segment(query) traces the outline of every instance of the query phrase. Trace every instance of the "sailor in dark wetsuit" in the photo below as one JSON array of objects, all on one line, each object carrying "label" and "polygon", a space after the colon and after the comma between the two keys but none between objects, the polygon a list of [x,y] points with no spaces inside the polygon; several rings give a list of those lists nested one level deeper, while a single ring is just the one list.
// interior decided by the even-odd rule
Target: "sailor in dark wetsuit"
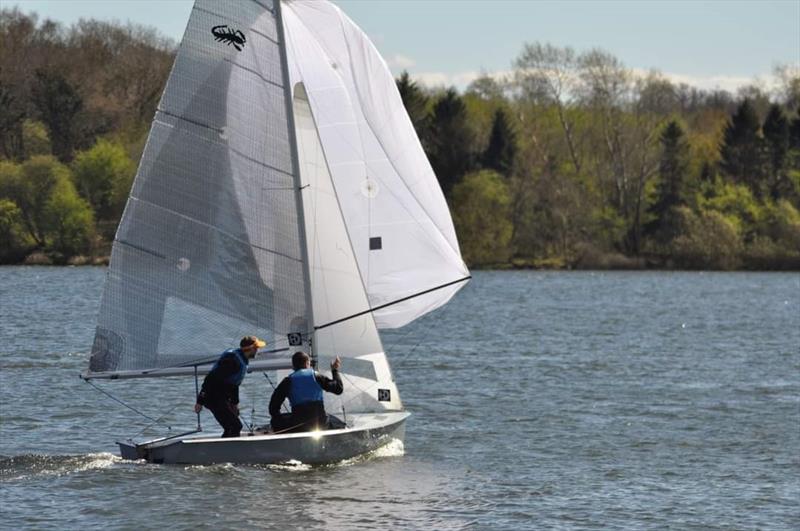
[{"label": "sailor in dark wetsuit", "polygon": [[249,360],[255,357],[259,348],[266,346],[265,342],[254,336],[245,336],[240,342],[240,348],[226,350],[221,355],[205,378],[194,408],[195,412],[199,413],[203,406],[209,409],[224,430],[222,437],[239,437],[243,426],[239,418],[239,387],[246,373]]},{"label": "sailor in dark wetsuit", "polygon": [[[291,432],[308,431],[327,428],[329,424],[328,417],[324,409],[323,390],[338,395],[343,393],[343,384],[339,372],[341,361],[338,356],[331,364],[332,378],[328,378],[311,368],[311,360],[305,352],[296,352],[292,358],[294,372],[282,380],[274,391],[270,400],[269,409],[273,431],[282,433]],[[291,405],[291,414],[280,414],[280,408],[287,397]]]}]

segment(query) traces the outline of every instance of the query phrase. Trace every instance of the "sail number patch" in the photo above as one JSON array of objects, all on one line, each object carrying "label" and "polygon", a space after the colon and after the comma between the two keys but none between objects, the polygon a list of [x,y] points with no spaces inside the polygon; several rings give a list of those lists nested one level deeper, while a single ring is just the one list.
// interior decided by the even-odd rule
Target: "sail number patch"
[{"label": "sail number patch", "polygon": [[378,389],[378,401],[382,401],[387,402],[391,401],[391,397],[390,390],[388,389]]},{"label": "sail number patch", "polygon": [[302,345],[302,337],[300,333],[289,333],[288,336],[288,342],[290,346],[298,346]]}]

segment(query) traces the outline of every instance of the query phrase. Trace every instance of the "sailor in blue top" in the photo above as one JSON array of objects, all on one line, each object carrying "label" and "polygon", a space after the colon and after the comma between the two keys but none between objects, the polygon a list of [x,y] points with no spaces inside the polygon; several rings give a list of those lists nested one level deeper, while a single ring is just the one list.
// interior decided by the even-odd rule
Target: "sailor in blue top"
[{"label": "sailor in blue top", "polygon": [[212,413],[224,430],[222,437],[239,437],[243,425],[239,419],[239,387],[246,373],[249,361],[255,357],[259,348],[266,346],[265,342],[254,336],[245,336],[240,342],[240,349],[229,349],[222,353],[219,358],[205,378],[194,408],[195,412],[199,413],[203,406],[207,407]]},{"label": "sailor in blue top", "polygon": [[[330,392],[339,395],[343,393],[343,385],[339,371],[342,362],[338,357],[331,362],[332,379],[312,370],[310,357],[305,352],[296,352],[292,358],[294,372],[282,380],[271,396],[269,407],[269,411],[272,418],[271,424],[274,432],[286,432],[309,431],[319,429],[324,429],[329,426],[329,420],[324,408],[323,391]],[[280,408],[287,397],[291,405],[291,414],[280,414]]]}]

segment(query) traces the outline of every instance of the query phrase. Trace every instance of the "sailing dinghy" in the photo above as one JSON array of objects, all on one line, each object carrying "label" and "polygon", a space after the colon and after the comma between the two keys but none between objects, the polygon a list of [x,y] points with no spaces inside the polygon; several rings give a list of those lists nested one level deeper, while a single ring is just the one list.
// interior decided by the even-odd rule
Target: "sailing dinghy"
[{"label": "sailing dinghy", "polygon": [[219,354],[247,334],[267,339],[272,352],[250,362],[248,372],[277,371],[280,379],[291,367],[290,357],[297,349],[309,352],[322,369],[337,354],[343,360],[344,395],[325,395],[326,410],[343,418],[346,427],[314,432],[276,434],[264,429],[230,439],[202,431],[152,440],[119,442],[123,457],[161,463],[274,463],[296,460],[315,464],[355,457],[403,436],[407,418],[377,329],[400,327],[446,303],[469,279],[444,197],[404,108],[391,73],[370,40],[338,7],[326,1],[197,0],[159,105],[112,249],[88,371],[82,377],[116,379],[194,375],[206,374]]}]

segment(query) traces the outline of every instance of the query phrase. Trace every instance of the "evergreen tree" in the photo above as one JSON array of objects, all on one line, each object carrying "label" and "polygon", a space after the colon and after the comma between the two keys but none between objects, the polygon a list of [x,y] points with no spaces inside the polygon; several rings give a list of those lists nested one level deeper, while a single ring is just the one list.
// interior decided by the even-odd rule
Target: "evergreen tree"
[{"label": "evergreen tree", "polygon": [[427,108],[428,98],[414,81],[412,81],[407,71],[404,71],[396,81],[397,87],[406,110],[418,136],[421,140],[424,147],[427,140],[429,118]]},{"label": "evergreen tree", "polygon": [[0,78],[0,153],[3,157],[14,160],[21,160],[25,158],[25,148],[23,138],[23,125],[26,115],[23,103],[18,100],[14,95],[9,85]]},{"label": "evergreen tree", "polygon": [[790,150],[800,150],[800,108],[798,108],[797,115],[791,122],[790,131]]},{"label": "evergreen tree", "polygon": [[676,224],[675,209],[680,206],[685,205],[685,180],[688,174],[689,162],[689,147],[681,127],[674,119],[666,127],[662,133],[660,139],[662,153],[659,163],[659,178],[656,199],[649,209],[649,213],[656,219],[644,226],[644,235],[655,235],[661,243],[666,243],[676,235],[677,228]]},{"label": "evergreen tree", "polygon": [[447,197],[454,186],[474,165],[473,146],[473,136],[469,126],[466,106],[454,88],[450,88],[434,105],[431,129],[429,159],[444,192]]},{"label": "evergreen tree", "polygon": [[482,163],[485,168],[494,170],[501,174],[507,178],[511,176],[517,151],[516,138],[516,134],[510,123],[506,113],[502,108],[498,108],[495,112],[493,123],[488,145],[482,157]]},{"label": "evergreen tree", "polygon": [[55,72],[37,71],[32,96],[33,102],[39,112],[42,122],[46,125],[52,145],[53,154],[62,162],[68,162],[72,160],[74,150],[79,141],[79,115],[83,108],[83,99],[61,74]]},{"label": "evergreen tree", "polygon": [[745,99],[734,114],[724,130],[723,142],[720,148],[721,161],[720,166],[724,174],[731,178],[736,182],[747,184],[758,197],[761,193],[763,169],[762,162],[762,140],[759,135],[760,124],[754,108],[749,99]]},{"label": "evergreen tree", "polygon": [[772,103],[763,126],[764,143],[769,180],[769,190],[773,199],[777,199],[790,191],[787,187],[789,186],[788,179],[786,172],[790,139],[789,123],[782,111],[780,106]]}]

